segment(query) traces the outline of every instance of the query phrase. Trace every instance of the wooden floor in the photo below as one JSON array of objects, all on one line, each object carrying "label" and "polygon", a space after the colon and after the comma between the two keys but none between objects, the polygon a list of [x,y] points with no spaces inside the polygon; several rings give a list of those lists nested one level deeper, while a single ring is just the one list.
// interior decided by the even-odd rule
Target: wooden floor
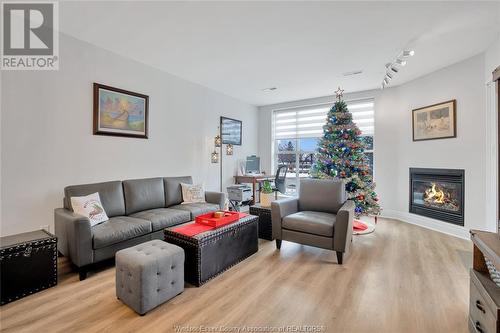
[{"label": "wooden floor", "polygon": [[380,218],[376,231],[370,235],[355,236],[352,255],[343,266],[336,265],[335,252],[284,242],[281,251],[276,251],[274,242],[261,241],[258,253],[198,289],[188,285],[182,294],[142,317],[137,315],[115,298],[114,267],[109,266],[91,275],[84,281],[80,282],[76,273],[69,271],[69,265],[63,257],[60,261],[60,281],[58,286],[4,306],[0,308],[1,332],[175,332],[177,325],[185,329],[177,332],[223,331],[231,332],[231,328],[246,326],[257,327],[262,332],[278,331],[282,326],[297,325],[316,325],[324,332],[467,332],[468,292],[468,271],[472,259],[470,242],[408,224]]}]

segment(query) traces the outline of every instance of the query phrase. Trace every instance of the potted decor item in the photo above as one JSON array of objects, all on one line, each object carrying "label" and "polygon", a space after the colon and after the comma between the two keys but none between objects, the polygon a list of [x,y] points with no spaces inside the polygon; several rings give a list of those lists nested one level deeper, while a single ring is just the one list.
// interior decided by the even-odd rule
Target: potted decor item
[{"label": "potted decor item", "polygon": [[270,207],[273,200],[273,190],[271,184],[271,183],[267,180],[263,182],[263,185],[260,192],[260,202],[262,207]]}]

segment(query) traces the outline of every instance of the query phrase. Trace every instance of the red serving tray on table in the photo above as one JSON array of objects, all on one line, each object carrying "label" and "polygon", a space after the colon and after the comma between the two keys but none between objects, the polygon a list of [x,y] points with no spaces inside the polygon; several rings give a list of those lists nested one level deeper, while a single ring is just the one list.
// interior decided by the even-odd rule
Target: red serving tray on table
[{"label": "red serving tray on table", "polygon": [[201,215],[196,217],[195,220],[196,223],[216,228],[232,223],[236,221],[241,217],[241,213],[232,211],[224,211],[224,216],[219,218],[214,217],[214,213],[213,212]]}]

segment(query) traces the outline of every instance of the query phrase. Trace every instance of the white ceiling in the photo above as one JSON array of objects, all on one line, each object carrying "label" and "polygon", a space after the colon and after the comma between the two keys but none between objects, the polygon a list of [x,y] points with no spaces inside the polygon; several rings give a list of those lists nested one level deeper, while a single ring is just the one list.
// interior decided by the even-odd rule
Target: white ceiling
[{"label": "white ceiling", "polygon": [[[340,85],[348,92],[379,88],[385,71],[384,64],[392,60],[405,48],[414,49],[416,53],[399,73],[392,85],[400,84],[482,52],[493,42],[500,30],[500,2],[239,2],[114,2],[74,2],[60,3],[60,28],[62,32],[255,105],[262,105],[328,95]],[[360,75],[344,77],[342,73],[363,69]],[[268,87],[278,87],[272,92],[261,91]]]}]

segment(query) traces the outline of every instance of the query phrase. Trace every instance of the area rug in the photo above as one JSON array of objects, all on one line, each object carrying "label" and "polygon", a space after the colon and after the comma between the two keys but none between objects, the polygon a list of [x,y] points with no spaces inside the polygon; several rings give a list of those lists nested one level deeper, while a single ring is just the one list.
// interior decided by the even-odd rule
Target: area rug
[{"label": "area rug", "polygon": [[360,235],[372,233],[375,229],[375,223],[371,221],[362,220],[354,220],[353,223],[353,234],[356,235]]}]

